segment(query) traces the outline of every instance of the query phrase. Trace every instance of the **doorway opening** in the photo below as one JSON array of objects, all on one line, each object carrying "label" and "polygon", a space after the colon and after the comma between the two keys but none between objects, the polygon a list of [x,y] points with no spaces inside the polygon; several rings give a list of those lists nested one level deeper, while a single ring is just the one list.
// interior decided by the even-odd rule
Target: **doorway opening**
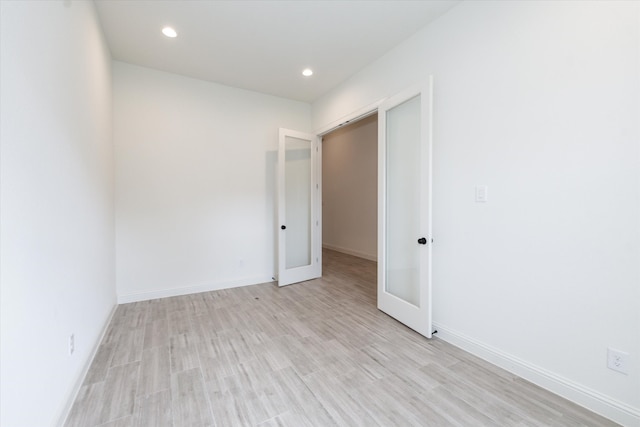
[{"label": "doorway opening", "polygon": [[371,261],[377,262],[378,245],[378,114],[371,115],[338,128],[324,135],[322,139],[322,244],[323,250],[330,250]]},{"label": "doorway opening", "polygon": [[[377,259],[377,308],[428,338],[431,338],[431,189],[433,80],[430,76],[419,84],[378,102],[373,108],[362,109],[347,120],[336,122],[311,135],[280,128],[278,174],[278,213],[281,225],[278,235],[279,257],[279,287],[322,276],[322,247],[337,249],[357,256]],[[291,200],[310,200],[310,213],[316,217],[303,216],[305,223],[309,222],[315,232],[305,233],[316,255],[311,257],[309,275],[301,267],[287,268],[282,255],[287,247],[286,207],[290,197],[286,191],[288,174],[287,137],[305,140],[305,148],[309,153],[310,167],[305,169],[312,185],[304,185],[306,196],[301,198],[299,192],[291,192]],[[352,132],[368,128],[370,136],[377,129],[377,149],[357,153],[346,151],[348,155],[332,156],[331,149],[325,150],[332,138],[357,140]],[[361,164],[358,160],[377,153],[377,158],[369,164],[377,164],[377,176],[364,174],[364,178],[350,176]],[[336,195],[337,190],[347,189],[351,183],[377,182],[377,197],[364,198],[366,191],[351,189]],[[368,224],[377,224],[377,231],[353,232]],[[339,152],[350,146],[343,143],[335,144]],[[355,126],[346,130],[331,133],[350,123]],[[342,215],[335,215],[332,210],[342,210]],[[342,165],[342,169],[332,170],[334,165]],[[294,272],[301,272],[299,277],[291,276]],[[366,119],[376,112],[378,117]],[[288,281],[282,278],[289,274]]]}]

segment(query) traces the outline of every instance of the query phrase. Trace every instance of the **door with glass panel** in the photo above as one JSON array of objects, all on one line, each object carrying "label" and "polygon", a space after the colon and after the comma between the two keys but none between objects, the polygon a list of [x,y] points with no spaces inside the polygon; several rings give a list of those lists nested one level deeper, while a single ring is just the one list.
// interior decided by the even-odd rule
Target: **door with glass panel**
[{"label": "door with glass panel", "polygon": [[423,335],[430,338],[432,332],[431,315],[431,100],[431,78],[423,84],[384,100],[378,110],[379,135],[378,140],[378,210],[378,308]]},{"label": "door with glass panel", "polygon": [[321,240],[319,170],[319,138],[313,135],[281,128],[279,132],[278,173],[278,283],[281,286],[321,277]]}]

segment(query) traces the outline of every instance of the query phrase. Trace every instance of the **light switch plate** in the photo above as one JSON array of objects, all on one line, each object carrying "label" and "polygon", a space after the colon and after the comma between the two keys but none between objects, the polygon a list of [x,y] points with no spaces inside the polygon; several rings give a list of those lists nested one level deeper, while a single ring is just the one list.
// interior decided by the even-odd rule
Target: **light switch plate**
[{"label": "light switch plate", "polygon": [[488,198],[488,187],[485,185],[477,185],[475,188],[475,201],[481,203],[483,203],[487,202]]}]

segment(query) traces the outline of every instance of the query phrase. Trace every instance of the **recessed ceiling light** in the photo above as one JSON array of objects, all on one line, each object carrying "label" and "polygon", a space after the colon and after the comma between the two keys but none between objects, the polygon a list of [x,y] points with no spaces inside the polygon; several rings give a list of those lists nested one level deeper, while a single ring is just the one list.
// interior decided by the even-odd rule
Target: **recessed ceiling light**
[{"label": "recessed ceiling light", "polygon": [[166,36],[172,38],[173,38],[177,37],[177,33],[173,28],[169,27],[165,27],[162,29],[162,33]]},{"label": "recessed ceiling light", "polygon": [[302,71],[303,76],[308,77],[312,75],[313,75],[313,71],[311,69],[307,68]]}]

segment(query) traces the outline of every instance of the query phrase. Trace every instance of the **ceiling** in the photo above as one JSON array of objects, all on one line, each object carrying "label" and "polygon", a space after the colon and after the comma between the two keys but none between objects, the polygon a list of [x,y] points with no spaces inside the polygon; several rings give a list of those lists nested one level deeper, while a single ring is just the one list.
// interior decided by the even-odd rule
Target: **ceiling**
[{"label": "ceiling", "polygon": [[[222,84],[306,102],[311,102],[342,82],[457,4],[458,0],[436,1],[356,1],[324,0],[275,1],[151,0],[96,0],[98,13],[112,56],[116,60]],[[179,33],[177,38],[169,39],[160,32],[164,26],[172,26]],[[313,77],[303,77],[301,73],[306,66],[314,70]]]}]

